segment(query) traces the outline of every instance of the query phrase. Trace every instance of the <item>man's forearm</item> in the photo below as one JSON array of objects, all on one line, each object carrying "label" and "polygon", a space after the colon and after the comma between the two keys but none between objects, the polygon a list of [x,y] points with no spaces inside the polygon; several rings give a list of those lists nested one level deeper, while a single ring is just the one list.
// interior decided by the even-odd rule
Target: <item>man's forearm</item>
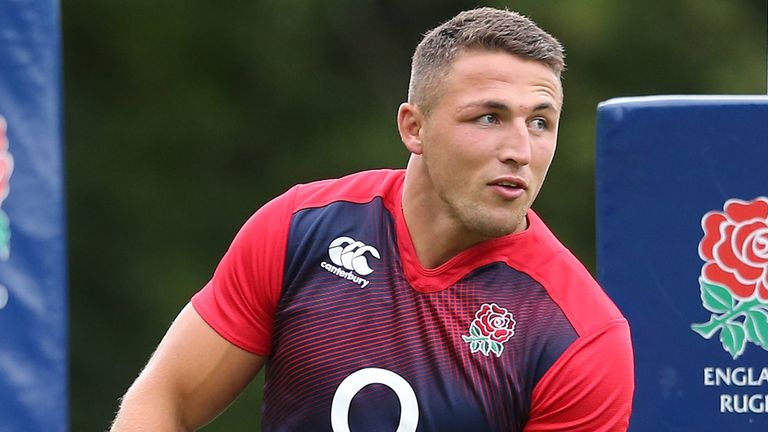
[{"label": "man's forearm", "polygon": [[147,432],[151,431],[164,432],[190,432],[198,429],[188,424],[184,419],[178,404],[174,402],[174,397],[165,393],[142,388],[141,377],[131,388],[122,399],[118,413],[109,432]]}]

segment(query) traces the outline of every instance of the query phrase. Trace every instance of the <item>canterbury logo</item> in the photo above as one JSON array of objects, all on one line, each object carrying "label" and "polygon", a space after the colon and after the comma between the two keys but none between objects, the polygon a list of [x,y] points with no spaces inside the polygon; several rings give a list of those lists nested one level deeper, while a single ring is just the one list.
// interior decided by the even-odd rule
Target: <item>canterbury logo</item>
[{"label": "canterbury logo", "polygon": [[377,249],[346,236],[335,238],[329,245],[328,253],[330,259],[335,266],[324,261],[321,263],[321,267],[325,270],[337,276],[351,281],[359,285],[364,289],[370,282],[361,276],[366,276],[372,273],[373,271],[368,262],[368,255],[376,259],[380,259],[380,255]]},{"label": "canterbury logo", "polygon": [[368,251],[375,259],[381,259],[377,249],[348,237],[339,237],[331,242],[329,246],[329,257],[334,264],[342,266],[348,270],[352,270],[361,275],[365,276],[373,272],[368,263],[367,258],[363,255]]}]

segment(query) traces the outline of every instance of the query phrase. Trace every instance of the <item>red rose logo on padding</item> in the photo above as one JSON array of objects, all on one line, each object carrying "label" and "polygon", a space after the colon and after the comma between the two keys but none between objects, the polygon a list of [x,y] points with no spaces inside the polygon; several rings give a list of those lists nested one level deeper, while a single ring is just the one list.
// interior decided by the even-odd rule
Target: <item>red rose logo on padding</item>
[{"label": "red rose logo on padding", "polygon": [[700,257],[704,260],[699,281],[702,306],[712,314],[708,322],[691,324],[690,328],[708,340],[719,332],[721,344],[734,360],[743,354],[749,341],[768,351],[768,197],[758,197],[750,202],[734,199],[726,201],[722,211],[712,211],[705,214],[700,222],[705,233],[698,247]]},{"label": "red rose logo on padding", "polygon": [[702,270],[702,276],[709,281],[727,287],[736,296],[742,299],[747,299],[757,294],[761,299],[768,300],[768,198],[759,198],[751,202],[736,200],[730,200],[725,203],[723,212],[714,211],[706,214],[702,220],[702,224],[705,234],[699,246],[699,254],[706,262]]},{"label": "red rose logo on padding", "polygon": [[516,324],[512,314],[506,309],[494,303],[483,304],[479,310],[475,313],[475,317],[470,326],[469,331],[469,335],[462,335],[464,341],[470,344],[470,351],[474,353],[479,351],[488,357],[492,351],[498,358],[503,351],[504,345],[515,333],[514,329]]},{"label": "red rose logo on padding", "polygon": [[[0,207],[9,194],[10,188],[10,179],[13,172],[14,164],[14,160],[8,149],[9,145],[7,135],[7,124],[4,117],[0,114]],[[10,242],[11,236],[10,221],[6,213],[0,208],[0,260],[5,260],[9,258],[10,254]]]}]

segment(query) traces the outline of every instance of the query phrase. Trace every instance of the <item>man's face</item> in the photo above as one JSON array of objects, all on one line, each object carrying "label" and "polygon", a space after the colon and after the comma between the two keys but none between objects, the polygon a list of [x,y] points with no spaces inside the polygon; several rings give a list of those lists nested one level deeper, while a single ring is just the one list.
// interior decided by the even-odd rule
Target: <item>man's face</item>
[{"label": "man's face", "polygon": [[436,198],[437,211],[443,210],[470,234],[485,238],[497,237],[526,229],[526,215],[541,187],[555,152],[559,117],[562,104],[562,90],[558,76],[546,65],[502,52],[469,50],[458,54],[443,81],[432,109],[425,119],[421,131],[423,165]]}]

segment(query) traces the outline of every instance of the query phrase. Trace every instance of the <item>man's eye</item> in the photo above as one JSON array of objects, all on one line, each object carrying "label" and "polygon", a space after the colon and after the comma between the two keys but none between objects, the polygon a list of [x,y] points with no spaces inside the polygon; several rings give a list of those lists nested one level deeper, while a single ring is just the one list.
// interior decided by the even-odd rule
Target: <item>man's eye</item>
[{"label": "man's eye", "polygon": [[534,118],[530,123],[532,129],[539,131],[543,131],[547,129],[547,122],[545,119],[541,118]]},{"label": "man's eye", "polygon": [[498,118],[496,115],[492,114],[487,114],[483,115],[478,118],[478,122],[482,124],[495,124],[499,122]]}]

